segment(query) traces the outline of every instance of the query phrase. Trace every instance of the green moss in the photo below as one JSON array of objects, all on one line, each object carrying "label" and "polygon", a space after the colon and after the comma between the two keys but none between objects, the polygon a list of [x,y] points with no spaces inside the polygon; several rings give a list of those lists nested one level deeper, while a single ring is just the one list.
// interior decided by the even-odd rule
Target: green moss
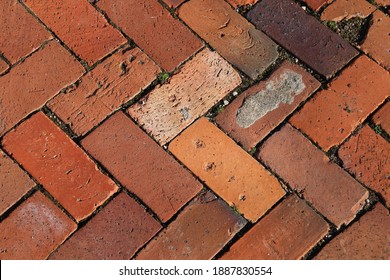
[{"label": "green moss", "polygon": [[170,76],[169,73],[165,72],[161,72],[158,76],[158,79],[160,83],[164,83],[168,80]]}]

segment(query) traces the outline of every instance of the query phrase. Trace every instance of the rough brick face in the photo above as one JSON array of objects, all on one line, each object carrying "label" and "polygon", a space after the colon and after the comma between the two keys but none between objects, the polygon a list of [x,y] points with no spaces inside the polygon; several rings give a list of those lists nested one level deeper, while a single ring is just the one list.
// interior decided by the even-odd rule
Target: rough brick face
[{"label": "rough brick face", "polygon": [[236,214],[223,202],[210,193],[206,192],[198,197],[186,207],[172,223],[154,239],[137,255],[136,259],[141,260],[170,260],[186,260],[190,259],[195,260],[204,260],[213,258],[231,238],[245,226],[246,220]]},{"label": "rough brick face", "polygon": [[118,30],[114,29],[94,7],[87,1],[59,0],[53,0],[49,1],[43,0],[22,0],[54,33],[82,59],[86,61],[90,64],[93,64],[118,47],[126,42],[126,39],[122,36]]},{"label": "rough brick face", "polygon": [[23,259],[29,260],[44,259],[74,231],[78,228],[75,223],[69,218],[53,203],[40,192],[37,192],[24,202],[4,220],[0,224],[0,259],[4,260],[9,259],[14,259],[18,260]]},{"label": "rough brick face", "polygon": [[328,224],[303,201],[294,195],[286,199],[260,221],[255,226],[230,248],[228,252],[223,255],[221,259],[233,259],[246,260],[251,259],[255,260],[264,259],[279,259],[283,260],[290,259],[300,259],[325,236],[329,229]]},{"label": "rough brick face", "polygon": [[184,164],[230,205],[233,206],[248,219],[255,222],[285,194],[276,178],[267,171],[220,130],[206,119],[202,118],[185,131],[169,145],[169,150]]},{"label": "rough brick face", "polygon": [[263,0],[254,6],[254,7],[246,16],[255,26],[263,31],[273,39],[295,55],[310,67],[326,77],[330,77],[357,55],[358,53],[349,43],[333,32],[312,16],[308,15],[295,1],[289,0],[281,0],[277,1],[271,0]]},{"label": "rough brick face", "polygon": [[140,248],[160,230],[161,226],[136,202],[125,193],[121,193],[116,197],[95,216],[91,220],[87,225],[82,228],[69,239],[54,253],[50,257],[50,259],[62,260],[77,259],[84,260],[88,259],[93,260],[103,260],[112,259],[110,260],[130,259],[135,253]]},{"label": "rough brick face", "polygon": [[3,147],[40,183],[78,222],[88,216],[100,205],[117,190],[117,186],[107,177],[101,173],[91,159],[62,131],[42,113],[39,112],[6,135],[3,140]]},{"label": "rough brick face", "polygon": [[89,135],[82,141],[82,145],[89,153],[106,167],[110,173],[114,175],[129,191],[135,194],[153,210],[159,217],[164,222],[173,216],[180,208],[197,194],[203,186],[198,182],[144,132],[137,126],[126,116],[122,112],[118,112]]},{"label": "rough brick face", "polygon": [[6,71],[9,67],[7,63],[0,57],[0,75]]},{"label": "rough brick face", "polygon": [[312,94],[321,85],[318,81],[308,73],[300,67],[289,63],[284,63],[267,79],[253,86],[244,92],[239,96],[221,113],[216,118],[217,123],[232,137],[243,145],[245,149],[249,150],[258,143],[275,128],[290,114],[297,108],[299,104]]},{"label": "rough brick face", "polygon": [[0,135],[11,128],[20,120],[41,107],[61,89],[65,86],[76,81],[83,74],[83,68],[70,54],[55,41],[52,41],[42,49],[35,53],[24,62],[18,65],[10,71],[7,75],[0,77]]},{"label": "rough brick face", "polygon": [[301,134],[289,125],[285,125],[282,129],[267,140],[260,150],[258,157],[275,172],[281,176],[290,186],[298,192],[320,212],[338,227],[343,224],[347,224],[354,218],[356,214],[363,206],[368,196],[368,192],[346,172],[342,170],[339,166],[329,161],[325,154],[320,151],[313,145]]},{"label": "rough brick face", "polygon": [[365,0],[337,0],[327,7],[321,15],[321,20],[334,21],[340,21],[345,19],[347,20],[356,17],[365,18],[375,11],[376,8]]},{"label": "rough brick face", "polygon": [[51,101],[48,105],[76,134],[83,135],[103,120],[121,105],[140,93],[140,91],[150,85],[152,81],[156,78],[159,68],[140,50],[137,48],[131,50],[125,49],[120,51],[108,58],[94,69],[83,77],[77,84],[66,92],[59,95]]},{"label": "rough brick face", "polygon": [[327,3],[329,3],[334,0],[305,0],[305,1],[308,5],[310,7],[314,10],[317,11],[324,5]]},{"label": "rough brick face", "polygon": [[389,135],[390,133],[390,102],[387,102],[378,112],[377,111],[373,117],[373,122],[374,120],[375,124],[380,125],[383,130],[385,130]]},{"label": "rough brick face", "polygon": [[340,144],[343,140],[347,138],[353,130],[367,118],[369,114],[377,108],[386,98],[389,94],[390,82],[390,76],[388,72],[367,57],[363,55],[356,60],[347,68],[334,80],[330,84],[328,89],[317,93],[315,97],[309,102],[296,114],[292,117],[291,122],[294,126],[300,129],[327,151],[333,146]]},{"label": "rough brick face", "polygon": [[359,133],[351,137],[348,142],[343,145],[339,150],[338,154],[343,163],[343,166],[353,174],[353,175],[367,186],[380,194],[385,200],[388,206],[390,203],[390,144],[379,135],[377,135],[370,127],[366,126],[358,132]]},{"label": "rough brick face", "polygon": [[170,7],[176,8],[177,7],[185,1],[186,0],[162,0]]},{"label": "rough brick face", "polygon": [[123,30],[142,49],[149,55],[163,68],[168,71],[172,71],[176,67],[182,62],[201,48],[202,44],[200,40],[193,35],[189,29],[179,21],[173,18],[166,9],[161,6],[161,4],[154,0],[128,0],[124,1],[104,0],[100,0],[97,5],[108,14],[109,18]]},{"label": "rough brick face", "polygon": [[236,8],[237,7],[245,5],[250,5],[248,4],[252,5],[260,0],[228,0],[228,1],[232,6]]},{"label": "rough brick face", "polygon": [[241,83],[241,79],[238,73],[224,60],[215,52],[205,49],[199,53],[190,61],[185,64],[179,73],[173,76],[168,83],[156,88],[144,98],[129,108],[128,112],[134,119],[162,145],[170,141],[197,118],[205,113],[214,105]]}]

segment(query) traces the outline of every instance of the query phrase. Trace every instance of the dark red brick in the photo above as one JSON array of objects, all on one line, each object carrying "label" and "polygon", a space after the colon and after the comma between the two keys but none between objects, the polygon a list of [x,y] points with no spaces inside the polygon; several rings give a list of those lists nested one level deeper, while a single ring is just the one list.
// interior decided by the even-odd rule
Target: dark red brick
[{"label": "dark red brick", "polygon": [[262,161],[285,180],[291,187],[297,191],[320,212],[339,228],[342,224],[347,224],[354,219],[357,212],[362,209],[368,196],[368,192],[346,172],[337,165],[329,160],[327,156],[310,143],[305,137],[288,124],[276,133],[269,139],[265,143],[261,148],[258,156]]},{"label": "dark red brick", "polygon": [[359,133],[351,137],[339,150],[339,156],[343,162],[343,166],[353,174],[359,180],[367,186],[379,193],[385,200],[388,206],[390,206],[390,144],[385,139],[378,135],[369,127],[366,126],[360,130]]},{"label": "dark red brick", "polygon": [[11,63],[14,63],[18,61],[40,47],[42,43],[52,37],[48,31],[31,15],[26,10],[17,0],[2,0],[0,3],[0,50]]},{"label": "dark red brick", "polygon": [[336,146],[346,139],[356,127],[360,124],[381,104],[382,104],[388,95],[390,86],[390,76],[388,72],[364,55],[357,59],[336,78],[330,84],[328,89],[318,92],[315,97],[311,100],[296,114],[291,118],[290,122],[306,134],[323,148],[328,151],[332,146]]},{"label": "dark red brick", "polygon": [[158,1],[152,0],[123,0],[119,1],[109,0],[100,0],[97,5],[108,14],[109,18],[116,24],[131,38],[149,55],[163,68],[168,71],[172,71],[176,67],[202,47],[202,43],[196,36],[192,34],[188,28],[179,21],[174,19],[169,13]]},{"label": "dark red brick", "polygon": [[373,122],[374,120],[375,124],[380,125],[383,130],[385,130],[389,135],[390,133],[390,102],[387,102],[378,112],[377,111],[373,117]]},{"label": "dark red brick", "polygon": [[126,39],[122,36],[118,30],[114,29],[98,11],[87,1],[59,0],[53,0],[49,1],[43,0],[22,0],[56,35],[78,55],[82,59],[86,61],[90,64],[93,64],[118,47],[126,42]]},{"label": "dark red brick", "polygon": [[88,216],[100,205],[116,191],[117,187],[114,182],[100,172],[97,167],[89,157],[61,130],[47,117],[43,113],[39,112],[10,132],[3,139],[3,146],[40,184],[78,221],[82,220]]},{"label": "dark red brick", "polygon": [[136,48],[131,50],[122,50],[108,58],[87,74],[78,81],[77,85],[70,90],[60,94],[51,101],[48,105],[76,134],[83,135],[102,121],[108,115],[117,109],[121,105],[136,96],[143,89],[150,85],[160,70],[140,49]]},{"label": "dark red brick", "polygon": [[390,253],[390,249],[389,245],[390,241],[389,231],[390,225],[390,220],[389,211],[379,203],[374,207],[374,209],[365,214],[356,222],[329,242],[319,253],[314,259],[327,260],[380,260],[378,259],[389,260]]},{"label": "dark red brick", "polygon": [[226,243],[230,241],[241,228],[245,226],[246,220],[236,214],[223,202],[210,193],[206,192],[198,197],[180,213],[178,217],[163,231],[146,246],[136,257],[139,261],[148,259],[153,260],[182,260],[186,259],[201,260],[211,259],[219,252]]},{"label": "dark red brick", "polygon": [[0,98],[1,102],[0,119],[0,135],[1,135],[15,125],[23,118],[32,112],[40,108],[61,89],[65,86],[76,81],[83,74],[83,67],[64,49],[56,41],[51,41],[49,44],[15,67],[6,75],[0,77]]},{"label": "dark red brick", "polygon": [[7,210],[13,205],[30,190],[36,185],[21,168],[15,163],[0,149],[0,215],[4,213]]},{"label": "dark red brick", "polygon": [[46,259],[50,253],[68,237],[77,227],[75,223],[69,218],[53,203],[40,192],[37,192],[25,201],[4,220],[0,224],[0,259],[4,260],[9,259],[19,259],[33,260]]},{"label": "dark red brick", "polygon": [[293,195],[286,199],[260,221],[247,233],[232,246],[227,253],[224,254],[221,259],[229,260],[234,259],[243,260],[254,259],[252,260],[267,259],[279,259],[283,260],[292,259],[300,259],[323,238],[329,229],[329,225],[302,200]]},{"label": "dark red brick", "polygon": [[277,1],[269,0],[263,0],[254,6],[254,8],[248,13],[247,18],[258,28],[262,30],[285,48],[290,51],[313,69],[326,77],[330,77],[339,70],[359,53],[352,47],[349,43],[333,32],[312,16],[308,15],[298,4],[291,0],[281,0]]},{"label": "dark red brick", "polygon": [[274,72],[269,78],[251,87],[239,96],[221,113],[216,118],[217,123],[232,137],[243,145],[245,149],[249,150],[262,140],[266,136],[297,108],[299,104],[317,90],[320,84],[316,79],[299,66],[288,63],[283,63],[281,67]]},{"label": "dark red brick", "polygon": [[153,210],[159,217],[164,222],[171,218],[174,214],[201,190],[202,185],[198,182],[171,157],[156,143],[126,116],[122,112],[118,112],[96,129],[81,142],[83,146],[89,153],[106,167],[111,174],[116,178],[130,191],[135,194]]},{"label": "dark red brick", "polygon": [[161,225],[156,221],[136,202],[125,193],[121,193],[116,197],[95,216],[83,227],[79,230],[50,256],[50,259],[75,260],[73,259],[84,260],[109,260],[129,259],[149,240],[161,229]]}]

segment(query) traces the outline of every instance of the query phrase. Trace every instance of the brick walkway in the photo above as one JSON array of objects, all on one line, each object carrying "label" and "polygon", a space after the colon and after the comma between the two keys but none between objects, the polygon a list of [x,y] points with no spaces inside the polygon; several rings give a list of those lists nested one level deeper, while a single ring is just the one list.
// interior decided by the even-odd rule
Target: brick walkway
[{"label": "brick walkway", "polygon": [[277,0],[94,0],[1,0],[0,8],[0,259],[390,259],[390,148],[390,35],[389,0]]}]

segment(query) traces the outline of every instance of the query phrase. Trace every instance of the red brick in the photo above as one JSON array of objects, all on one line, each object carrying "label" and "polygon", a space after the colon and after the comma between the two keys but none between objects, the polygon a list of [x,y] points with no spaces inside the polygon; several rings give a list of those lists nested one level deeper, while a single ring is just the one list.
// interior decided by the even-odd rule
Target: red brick
[{"label": "red brick", "polygon": [[316,11],[317,11],[323,6],[328,3],[332,2],[334,0],[305,0],[305,1],[308,5],[311,8]]},{"label": "red brick", "polygon": [[379,193],[390,207],[390,160],[390,145],[387,141],[377,134],[369,127],[365,126],[359,133],[351,137],[348,142],[341,147],[339,151],[339,156],[343,162],[343,166],[353,174],[359,180],[372,189]]},{"label": "red brick", "polygon": [[199,53],[190,61],[185,64],[179,73],[175,75],[171,78],[169,83],[155,89],[143,99],[129,108],[128,112],[134,119],[162,145],[170,141],[197,118],[205,113],[214,105],[241,83],[241,79],[238,73],[224,60],[215,52],[205,49]]},{"label": "red brick", "polygon": [[36,185],[21,168],[15,163],[0,149],[0,216],[13,205],[30,190]]},{"label": "red brick", "polygon": [[105,260],[109,259],[114,260],[125,259],[129,259],[148,241],[161,229],[161,225],[156,221],[139,205],[131,198],[127,194],[121,193],[106,206],[83,227],[79,230],[50,256],[50,259],[75,260],[73,259],[84,260]]},{"label": "red brick", "polygon": [[184,2],[187,0],[163,0],[168,6],[172,8],[176,8]]},{"label": "red brick", "polygon": [[172,71],[176,67],[202,47],[202,42],[194,35],[190,31],[190,30],[179,21],[174,19],[165,8],[163,8],[156,0],[130,0],[124,1],[104,0],[100,0],[97,5],[108,14],[109,18],[114,22],[149,55],[163,68],[168,71]]},{"label": "red brick", "polygon": [[137,48],[130,50],[122,50],[108,58],[89,73],[82,77],[76,86],[69,91],[62,93],[52,100],[48,105],[63,121],[69,125],[76,134],[81,135],[85,134],[91,129],[102,121],[121,105],[136,96],[143,89],[150,85],[152,81],[156,78],[159,68],[141,51]]},{"label": "red brick", "polygon": [[9,68],[8,64],[1,58],[0,59],[0,75],[4,72]]},{"label": "red brick", "polygon": [[95,130],[82,141],[83,147],[95,158],[104,165],[111,174],[116,178],[130,191],[135,194],[153,210],[160,218],[164,222],[171,218],[174,214],[201,190],[202,185],[198,182],[144,132],[127,117],[122,112],[118,112]]},{"label": "red brick", "polygon": [[326,155],[319,150],[313,145],[301,134],[289,125],[287,125],[265,142],[266,143],[262,146],[258,157],[275,172],[281,176],[291,187],[297,191],[319,211],[338,227],[353,220],[357,212],[362,209],[368,196],[368,192],[347,173],[334,163],[330,162]]},{"label": "red brick", "polygon": [[42,43],[52,37],[49,32],[45,30],[43,26],[39,24],[37,20],[25,10],[25,8],[16,0],[2,0],[0,4],[0,50],[12,64],[18,61],[40,47]]},{"label": "red brick", "polygon": [[23,203],[4,220],[0,224],[0,259],[18,259],[35,260],[44,259],[74,231],[78,228],[75,223],[62,212],[47,198],[42,193],[37,192]]},{"label": "red brick", "polygon": [[372,23],[369,29],[365,39],[361,46],[361,48],[364,52],[370,56],[388,70],[390,70],[390,53],[389,49],[390,43],[389,29],[390,23],[390,18],[380,11],[378,10],[373,13]]},{"label": "red brick", "polygon": [[236,8],[240,6],[248,5],[252,5],[259,1],[260,0],[228,0],[228,1],[232,6]]},{"label": "red brick", "polygon": [[39,112],[6,135],[3,140],[3,147],[42,185],[78,222],[88,216],[100,205],[117,190],[116,185],[111,180],[101,173],[91,159],[62,131],[43,114]]},{"label": "red brick", "polygon": [[374,209],[362,216],[359,220],[337,236],[324,247],[315,258],[325,260],[323,259],[338,260],[342,259],[349,260],[376,260],[378,259],[389,260],[390,252],[389,245],[390,241],[389,231],[390,225],[389,213],[387,209],[378,203],[374,208]]},{"label": "red brick", "polygon": [[63,87],[75,81],[83,72],[82,66],[64,49],[56,41],[51,41],[45,48],[35,53],[24,62],[13,68],[7,75],[0,77],[0,100],[2,100],[2,108],[0,111],[0,135],[15,125],[20,120],[41,107]]},{"label": "red brick", "polygon": [[389,73],[365,56],[361,56],[351,65],[340,74],[336,79],[332,81],[328,89],[320,92],[297,113],[290,120],[293,125],[301,130],[326,150],[329,150],[332,146],[340,144],[343,140],[347,138],[353,130],[367,118],[371,112],[377,108],[385,99],[388,95],[390,86],[390,78]]},{"label": "red brick", "polygon": [[126,39],[106,21],[104,17],[87,1],[59,0],[53,0],[49,1],[43,0],[22,0],[56,35],[78,55],[82,59],[86,61],[90,64],[93,64],[118,47],[126,42]]},{"label": "red brick", "polygon": [[247,233],[232,246],[227,253],[224,254],[221,259],[232,260],[230,259],[246,260],[251,259],[255,260],[264,259],[279,259],[283,260],[292,259],[300,259],[323,238],[329,229],[328,224],[303,201],[294,195],[286,199],[260,221]]},{"label": "red brick", "polygon": [[185,131],[169,145],[169,150],[184,164],[230,205],[234,207],[248,219],[255,222],[285,194],[278,180],[270,174],[267,170],[236,144],[220,130],[205,118],[202,118]]},{"label": "red brick", "polygon": [[381,6],[390,6],[390,0],[375,0],[374,2]]},{"label": "red brick", "polygon": [[385,130],[389,135],[390,133],[390,104],[388,101],[378,112],[377,111],[373,117],[373,121],[378,125],[380,125],[383,130]]},{"label": "red brick", "polygon": [[290,114],[297,108],[299,104],[303,101],[319,88],[320,84],[316,79],[299,66],[288,63],[283,63],[269,78],[255,85],[247,90],[239,96],[220,114],[216,118],[217,123],[232,137],[243,145],[245,149],[250,150],[276,127]]},{"label": "red brick", "polygon": [[186,207],[172,223],[154,239],[136,256],[137,260],[144,260],[148,259],[155,260],[157,259],[164,260],[172,259],[177,260],[191,259],[196,260],[204,260],[213,258],[231,238],[245,226],[246,220],[236,214],[223,202],[210,193],[206,192],[198,197]]},{"label": "red brick", "polygon": [[263,33],[256,29],[239,14],[232,9],[224,0],[192,0],[180,6],[179,13],[180,18],[206,41],[219,53],[231,63],[254,79],[260,74],[273,62],[278,58],[277,45]]},{"label": "red brick", "polygon": [[271,0],[263,0],[254,6],[254,8],[247,14],[247,18],[256,26],[277,42],[304,62],[310,67],[319,73],[328,78],[334,74],[358,54],[357,50],[353,48],[350,44],[324,25],[314,17],[308,14],[293,0],[281,0],[277,1]]},{"label": "red brick", "polygon": [[341,21],[345,19],[350,19],[356,17],[365,18],[375,11],[376,7],[372,5],[365,0],[337,0],[327,7],[321,15],[321,20],[334,21]]}]

